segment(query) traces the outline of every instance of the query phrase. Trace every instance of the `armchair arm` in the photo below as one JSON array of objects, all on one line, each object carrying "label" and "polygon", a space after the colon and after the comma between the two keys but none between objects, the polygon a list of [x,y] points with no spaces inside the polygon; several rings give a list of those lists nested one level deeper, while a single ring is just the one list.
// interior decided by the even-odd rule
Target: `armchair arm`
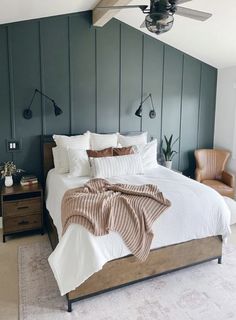
[{"label": "armchair arm", "polygon": [[231,174],[225,171],[223,171],[222,174],[222,179],[221,179],[223,183],[224,183],[232,188],[234,188],[235,184],[235,179],[234,175]]},{"label": "armchair arm", "polygon": [[197,168],[196,167],[195,174],[195,179],[196,181],[201,182],[202,178],[201,180],[201,170]]}]

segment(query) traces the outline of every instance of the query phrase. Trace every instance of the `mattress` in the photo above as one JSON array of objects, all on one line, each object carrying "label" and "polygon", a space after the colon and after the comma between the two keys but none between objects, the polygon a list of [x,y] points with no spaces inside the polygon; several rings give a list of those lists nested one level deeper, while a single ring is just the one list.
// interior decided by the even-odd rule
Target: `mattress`
[{"label": "mattress", "polygon": [[[139,185],[146,184],[155,184],[163,193],[166,198],[170,200],[172,204],[156,221],[153,226],[154,237],[152,243],[151,249],[154,249],[195,239],[199,239],[212,236],[221,235],[225,240],[230,232],[230,212],[222,196],[212,189],[206,186],[175,172],[161,166],[156,167],[158,168],[146,171],[143,175],[139,175],[119,177],[114,177],[107,179],[112,183],[123,183]],[[82,186],[91,178],[87,177],[70,178],[66,175],[57,174],[53,168],[48,174],[46,185],[46,206],[58,231],[59,241],[58,245],[49,258],[49,263],[56,279],[61,295],[63,295],[76,288],[97,271],[101,270],[104,264],[111,260],[126,256],[130,253],[119,234],[111,232],[107,235],[97,237],[93,235],[80,225],[72,223],[62,237],[61,212],[61,203],[64,193],[69,189]]]}]

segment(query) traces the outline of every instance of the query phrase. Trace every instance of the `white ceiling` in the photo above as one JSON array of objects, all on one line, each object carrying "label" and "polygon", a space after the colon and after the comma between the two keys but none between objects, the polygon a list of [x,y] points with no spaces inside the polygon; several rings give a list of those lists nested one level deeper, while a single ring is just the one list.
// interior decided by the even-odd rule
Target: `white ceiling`
[{"label": "white ceiling", "polygon": [[63,14],[76,12],[90,10],[100,1],[98,0],[0,0],[0,24],[13,22],[32,19],[45,17]]},{"label": "white ceiling", "polygon": [[[236,66],[236,43],[235,39],[236,29],[236,0],[192,0],[183,6],[212,13],[214,16],[205,22],[199,22],[191,19],[175,16],[175,20],[174,27],[168,33],[157,36],[150,33],[144,29],[140,29],[150,35],[155,37],[168,44],[197,58],[218,68],[222,68],[232,66]],[[0,0],[0,24],[62,14],[93,9],[100,0]],[[145,17],[139,9],[126,9],[119,12],[116,17],[120,20],[138,29]],[[148,4],[150,0],[133,0],[131,4]]]},{"label": "white ceiling", "polygon": [[[164,42],[197,58],[218,68],[236,66],[236,40],[235,36],[236,32],[236,0],[193,0],[181,6],[204,11],[214,14],[211,18],[205,22],[201,22],[182,17],[176,15],[173,29],[166,33],[158,36],[153,35],[144,29],[142,29],[144,32],[157,38]],[[127,9],[121,11],[116,17],[120,20],[138,29],[144,18],[142,12],[136,8],[130,15]],[[149,3],[149,1],[134,0],[133,3]]]}]

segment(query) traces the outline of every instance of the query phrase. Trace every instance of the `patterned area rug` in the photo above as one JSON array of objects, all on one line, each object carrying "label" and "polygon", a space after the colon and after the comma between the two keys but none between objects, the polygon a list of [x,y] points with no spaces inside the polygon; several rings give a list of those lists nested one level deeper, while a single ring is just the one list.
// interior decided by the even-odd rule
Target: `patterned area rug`
[{"label": "patterned area rug", "polygon": [[20,320],[93,320],[199,320],[217,320],[236,319],[236,248],[231,246],[225,248],[223,264],[219,265],[214,261],[172,273],[117,290],[75,303],[71,314],[66,312],[66,299],[60,296],[55,280],[48,264],[47,259],[51,252],[49,242],[45,241],[27,246],[20,246],[19,251],[19,283],[20,305]]}]

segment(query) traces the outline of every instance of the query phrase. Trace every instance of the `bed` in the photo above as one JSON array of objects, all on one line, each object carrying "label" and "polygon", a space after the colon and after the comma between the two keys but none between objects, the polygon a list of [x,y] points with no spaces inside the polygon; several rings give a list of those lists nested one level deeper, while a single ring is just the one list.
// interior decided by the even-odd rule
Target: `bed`
[{"label": "bed", "polygon": [[53,169],[52,148],[55,144],[50,136],[43,136],[42,141],[43,165],[46,182],[46,218],[49,236],[54,251],[49,258],[49,262],[52,269],[62,295],[66,294],[68,301],[68,312],[72,311],[72,303],[91,296],[156,276],[204,262],[216,259],[221,263],[222,251],[222,240],[226,238],[230,232],[230,213],[222,197],[213,190],[179,174],[161,166],[146,172],[143,176],[119,177],[108,179],[113,183],[129,183],[133,184],[156,183],[167,198],[172,201],[172,206],[158,218],[153,227],[155,236],[152,245],[150,253],[146,261],[142,263],[130,254],[119,235],[114,233],[101,237],[95,237],[81,226],[73,224],[68,228],[65,234],[61,238],[60,206],[62,198],[66,190],[82,185],[88,181],[90,177],[84,177],[69,179],[66,175],[57,175]]}]

